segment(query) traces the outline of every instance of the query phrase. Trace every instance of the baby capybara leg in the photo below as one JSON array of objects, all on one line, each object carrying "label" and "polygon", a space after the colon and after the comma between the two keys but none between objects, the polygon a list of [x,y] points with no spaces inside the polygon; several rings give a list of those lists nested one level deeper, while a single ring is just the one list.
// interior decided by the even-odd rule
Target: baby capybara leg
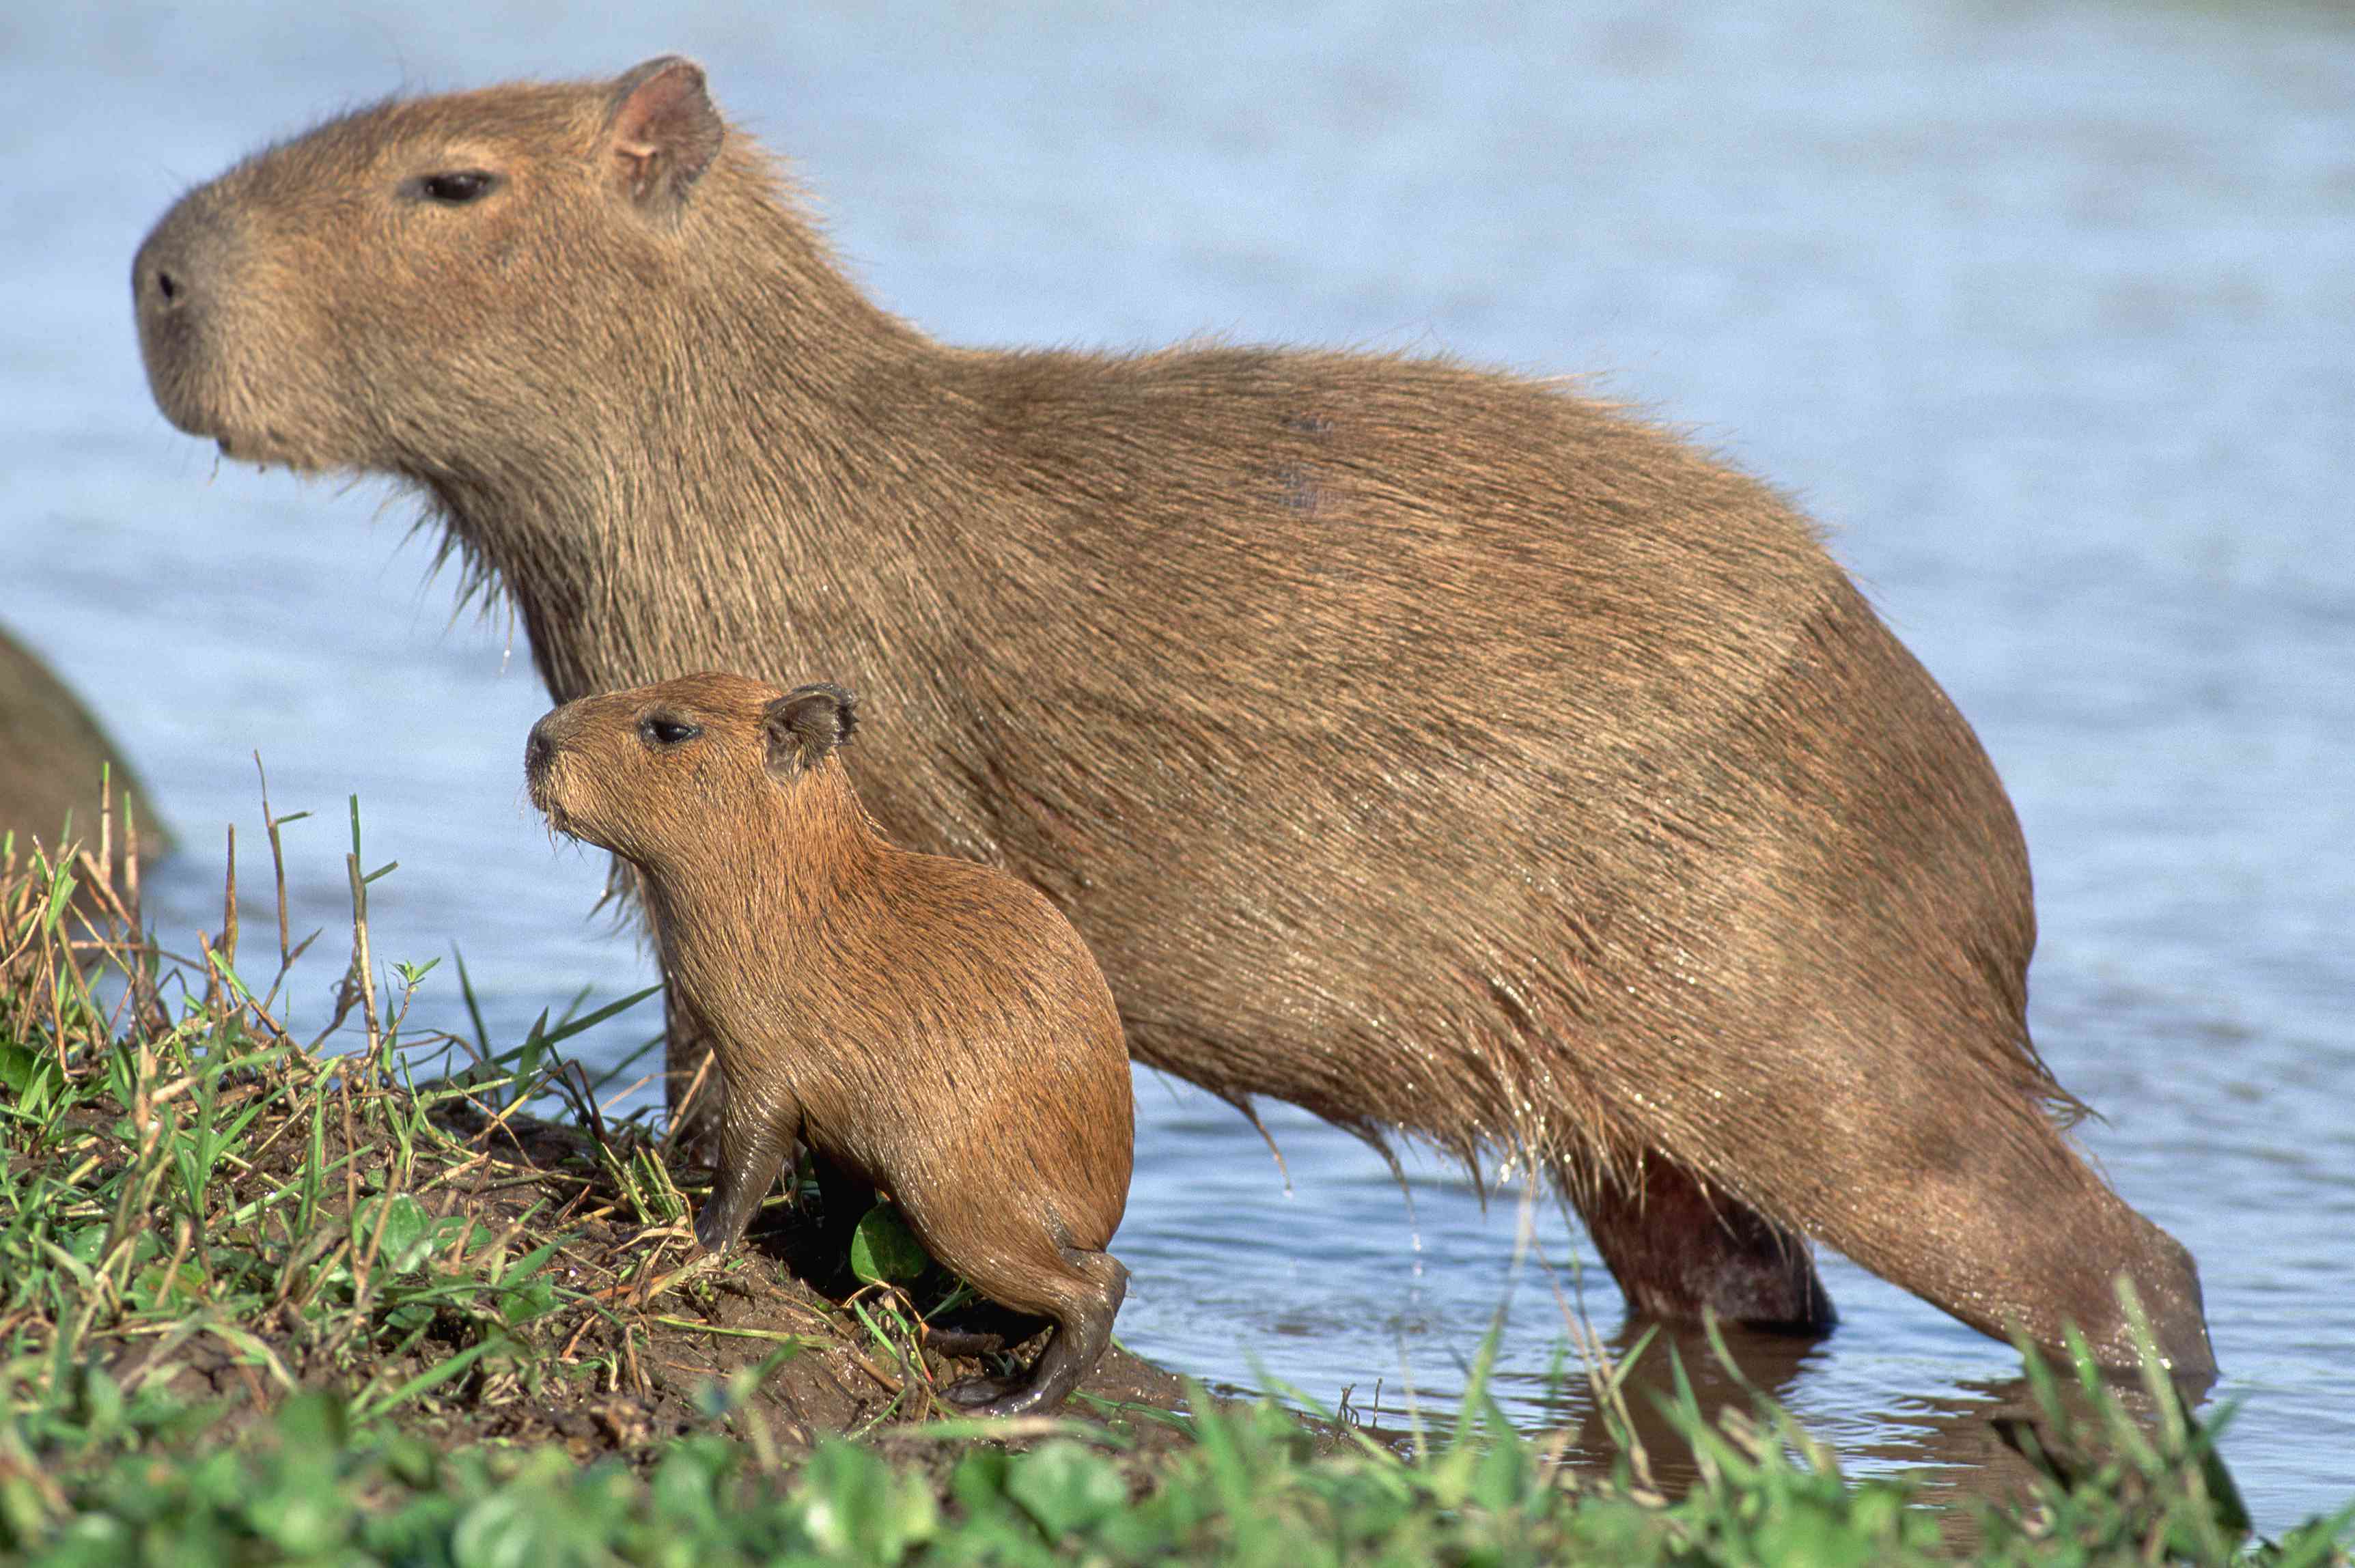
[{"label": "baby capybara leg", "polygon": [[774,1118],[749,1107],[739,1110],[733,1096],[719,1123],[719,1158],[711,1194],[696,1221],[697,1240],[706,1251],[723,1252],[741,1236],[755,1211],[773,1189],[796,1140]]},{"label": "baby capybara leg", "polygon": [[1124,1294],[1128,1271],[1108,1253],[1064,1248],[1061,1254],[1069,1274],[1056,1286],[1054,1303],[1007,1302],[1050,1317],[1055,1322],[1047,1344],[1027,1372],[1012,1379],[974,1378],[956,1383],[945,1391],[947,1399],[975,1415],[996,1417],[1043,1412],[1055,1408],[1092,1371],[1109,1345],[1114,1320]]},{"label": "baby capybara leg", "polygon": [[1688,1171],[1648,1150],[1631,1176],[1600,1178],[1577,1201],[1593,1243],[1635,1315],[1675,1321],[1698,1320],[1707,1313],[1750,1328],[1796,1333],[1821,1333],[1838,1320],[1803,1239],[1776,1226],[1727,1194],[1707,1190]]}]

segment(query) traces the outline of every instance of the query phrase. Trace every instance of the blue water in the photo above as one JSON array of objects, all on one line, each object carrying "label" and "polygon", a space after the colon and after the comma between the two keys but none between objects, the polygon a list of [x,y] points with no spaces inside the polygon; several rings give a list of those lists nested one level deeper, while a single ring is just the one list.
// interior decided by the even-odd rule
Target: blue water
[{"label": "blue water", "polygon": [[[299,922],[342,940],[346,797],[362,796],[371,859],[402,863],[372,891],[377,954],[422,962],[462,944],[496,1034],[512,1040],[542,1008],[643,984],[645,958],[588,912],[602,867],[550,843],[520,796],[520,739],[545,701],[505,621],[458,617],[392,494],[226,466],[154,412],[138,369],[124,281],[133,246],[174,195],[265,138],[392,90],[615,70],[666,48],[698,54],[735,117],[799,163],[858,272],[889,305],[956,341],[1141,344],[1192,336],[1438,348],[1540,373],[1591,372],[1799,496],[1987,741],[2020,807],[2038,871],[2043,938],[2033,978],[2038,1038],[2062,1079],[2107,1115],[2084,1138],[2121,1191],[2199,1254],[2227,1395],[2243,1404],[2226,1452],[2266,1529],[2355,1498],[2355,20],[2319,5],[1720,3],[1494,10],[1170,5],[1120,17],[1073,6],[675,8],[660,22],[560,5],[309,7],[279,1],[244,7],[0,13],[0,614],[92,699],[191,847],[156,888],[166,933],[218,919],[220,828],[240,823],[248,893],[261,884],[255,750],[279,808],[320,814],[288,830]],[[1135,1273],[1123,1339],[1177,1369],[1369,1406],[1444,1405],[1510,1284],[1502,1389],[1529,1421],[1582,1418],[1544,1386],[1565,1322],[1545,1271],[1512,1264],[1523,1211],[1430,1161],[1410,1162],[1412,1203],[1372,1152],[1298,1115],[1272,1117],[1292,1180],[1225,1106],[1144,1081],[1138,1180],[1118,1249]],[[1846,1324],[1776,1374],[1788,1402],[1859,1466],[1934,1465],[1970,1486],[2009,1353],[1835,1259],[1827,1265]],[[297,1018],[323,1022],[342,955],[323,952],[293,979]],[[1583,1243],[1549,1203],[1529,1213],[1536,1250],[1565,1265]],[[446,964],[418,1000],[421,1020],[458,1021]],[[1582,1299],[1607,1334],[1619,1303],[1598,1271]],[[627,1019],[598,1038],[611,1053],[653,1028]]]}]

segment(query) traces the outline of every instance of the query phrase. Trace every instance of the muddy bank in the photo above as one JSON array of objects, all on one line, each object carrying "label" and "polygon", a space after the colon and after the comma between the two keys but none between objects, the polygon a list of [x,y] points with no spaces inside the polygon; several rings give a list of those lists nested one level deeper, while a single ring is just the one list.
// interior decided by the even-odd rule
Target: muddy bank
[{"label": "muddy bank", "polygon": [[[506,1399],[496,1390],[433,1418],[447,1440],[560,1441],[577,1459],[644,1453],[654,1444],[707,1424],[727,1389],[729,1424],[745,1432],[759,1424],[788,1456],[831,1435],[859,1434],[890,1451],[927,1452],[918,1424],[959,1414],[938,1392],[962,1377],[1004,1369],[985,1358],[948,1356],[925,1341],[913,1312],[954,1288],[934,1268],[906,1290],[860,1282],[845,1254],[824,1254],[815,1195],[771,1200],[743,1245],[717,1260],[698,1253],[684,1221],[650,1224],[629,1215],[635,1198],[608,1174],[657,1154],[656,1141],[634,1127],[594,1132],[530,1116],[489,1117],[462,1100],[436,1115],[478,1161],[448,1188],[447,1211],[472,1214],[490,1229],[566,1235],[549,1265],[560,1291],[580,1293],[583,1307],[548,1325],[555,1373]],[[1182,1443],[1181,1427],[1164,1418],[1187,1407],[1184,1380],[1114,1346],[1057,1418],[1005,1424],[1016,1436],[1044,1435],[1072,1417],[1100,1423],[1144,1453]],[[1026,1362],[1047,1327],[980,1301],[935,1316],[934,1324],[997,1336],[1013,1360]],[[678,1175],[692,1186],[708,1186],[710,1172],[686,1167]]]}]

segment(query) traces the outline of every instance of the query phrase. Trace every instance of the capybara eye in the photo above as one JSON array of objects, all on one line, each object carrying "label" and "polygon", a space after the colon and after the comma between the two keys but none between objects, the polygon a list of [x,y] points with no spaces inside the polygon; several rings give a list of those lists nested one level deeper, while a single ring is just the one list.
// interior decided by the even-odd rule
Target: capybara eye
[{"label": "capybara eye", "polygon": [[638,727],[639,733],[646,744],[659,748],[676,747],[700,735],[702,731],[700,726],[666,714],[653,714],[642,720]]},{"label": "capybara eye", "polygon": [[475,169],[440,172],[420,176],[410,183],[409,193],[444,205],[464,205],[482,199],[501,183],[500,176],[489,171]]}]

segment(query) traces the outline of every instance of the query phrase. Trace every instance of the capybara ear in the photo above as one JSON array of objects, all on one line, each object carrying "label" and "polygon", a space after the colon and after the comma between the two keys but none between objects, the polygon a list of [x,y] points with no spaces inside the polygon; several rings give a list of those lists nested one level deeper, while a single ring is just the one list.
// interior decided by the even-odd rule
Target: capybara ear
[{"label": "capybara ear", "polygon": [[663,56],[643,63],[614,80],[604,143],[620,187],[643,211],[665,217],[673,215],[719,149],[725,125],[708,95],[704,72],[696,63],[679,56]]},{"label": "capybara ear", "polygon": [[851,738],[856,726],[855,698],[847,690],[831,683],[803,686],[768,704],[763,714],[768,769],[776,776],[789,780],[815,766]]}]

